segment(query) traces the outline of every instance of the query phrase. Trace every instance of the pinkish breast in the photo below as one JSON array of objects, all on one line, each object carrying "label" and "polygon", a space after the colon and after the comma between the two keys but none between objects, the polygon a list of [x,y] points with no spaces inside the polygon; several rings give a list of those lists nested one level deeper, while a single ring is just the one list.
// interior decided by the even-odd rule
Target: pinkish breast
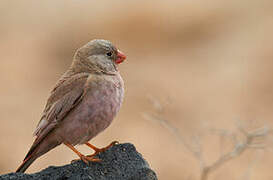
[{"label": "pinkish breast", "polygon": [[64,119],[67,128],[63,129],[66,133],[65,140],[74,145],[78,144],[82,144],[88,141],[109,126],[114,118],[118,112],[121,106],[124,94],[123,81],[119,74],[115,76],[104,76],[92,77],[93,79],[89,81],[85,90],[84,96],[82,100],[68,116]]}]

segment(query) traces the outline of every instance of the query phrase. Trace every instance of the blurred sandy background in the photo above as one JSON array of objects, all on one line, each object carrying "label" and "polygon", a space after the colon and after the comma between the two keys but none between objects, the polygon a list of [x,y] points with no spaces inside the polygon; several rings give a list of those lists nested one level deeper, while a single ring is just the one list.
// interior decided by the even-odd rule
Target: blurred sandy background
[{"label": "blurred sandy background", "polygon": [[[252,128],[267,125],[273,127],[273,35],[273,0],[228,0],[213,0],[205,1],[199,0],[141,1],[94,1],[80,0],[20,1],[0,0],[0,94],[0,138],[0,174],[11,172],[18,167],[33,141],[32,134],[37,124],[49,93],[57,80],[70,64],[75,50],[90,40],[96,38],[109,39],[121,49],[128,57],[127,62],[120,65],[120,70],[125,80],[126,94],[122,110],[110,127],[91,142],[101,148],[114,140],[133,143],[148,161],[160,179],[198,179],[200,171],[198,161],[176,140],[172,134],[158,123],[143,118],[142,113],[154,111],[150,98],[154,98],[163,103],[168,102],[164,111],[164,118],[176,125],[183,136],[189,139],[205,127],[220,128],[234,130],[234,120],[240,120]],[[258,152],[249,149],[240,157],[227,163],[212,174],[209,179],[247,179],[244,175],[253,159],[258,159],[251,171],[251,179],[272,180],[273,152],[269,150]],[[65,146],[60,146],[36,161],[26,172],[35,172],[48,166],[65,164],[76,158],[75,154]],[[217,137],[204,140],[208,162],[213,161],[219,154]],[[85,153],[91,153],[87,147],[79,146],[80,150]]]}]

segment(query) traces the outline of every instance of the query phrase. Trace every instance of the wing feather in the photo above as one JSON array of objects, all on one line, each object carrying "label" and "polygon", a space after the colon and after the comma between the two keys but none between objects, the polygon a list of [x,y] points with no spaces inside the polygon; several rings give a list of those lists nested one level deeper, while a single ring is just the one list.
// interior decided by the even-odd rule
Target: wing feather
[{"label": "wing feather", "polygon": [[84,87],[88,78],[89,74],[85,73],[80,73],[82,74],[77,74],[73,76],[68,76],[64,75],[53,90],[48,100],[42,117],[34,133],[37,136],[33,144],[25,158],[29,157],[36,148],[42,141],[58,124],[81,100],[84,94]]},{"label": "wing feather", "polygon": [[77,74],[73,76],[68,77],[64,76],[61,79],[57,84],[51,93],[51,94],[48,100],[44,111],[41,119],[37,126],[37,127],[34,133],[37,137],[41,135],[44,130],[51,123],[56,124],[64,118],[70,110],[71,111],[81,100],[82,96],[84,92],[84,86],[89,75],[90,74],[84,73],[80,73],[82,74]]}]

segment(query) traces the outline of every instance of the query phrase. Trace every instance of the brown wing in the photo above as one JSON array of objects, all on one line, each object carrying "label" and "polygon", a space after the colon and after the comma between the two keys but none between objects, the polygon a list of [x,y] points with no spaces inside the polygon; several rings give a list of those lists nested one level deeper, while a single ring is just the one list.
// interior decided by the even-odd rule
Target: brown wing
[{"label": "brown wing", "polygon": [[42,117],[39,123],[35,132],[36,138],[34,142],[25,159],[31,154],[40,143],[56,126],[81,100],[84,93],[84,86],[89,75],[90,74],[84,73],[78,74],[65,78],[65,76],[58,82],[56,86],[51,93]]},{"label": "brown wing", "polygon": [[40,121],[38,124],[34,134],[38,137],[41,133],[50,123],[54,124],[62,120],[67,113],[80,101],[84,90],[84,86],[89,75],[90,74],[84,73],[80,73],[82,74],[78,74],[71,76],[66,77],[66,74],[61,78],[55,87],[52,91],[50,96],[48,100],[44,111]]}]

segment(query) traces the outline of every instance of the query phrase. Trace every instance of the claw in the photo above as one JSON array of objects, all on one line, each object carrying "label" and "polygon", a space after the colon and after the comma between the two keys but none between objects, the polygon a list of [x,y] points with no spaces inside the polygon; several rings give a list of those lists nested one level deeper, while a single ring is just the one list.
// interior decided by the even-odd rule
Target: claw
[{"label": "claw", "polygon": [[88,165],[90,161],[91,162],[100,162],[101,160],[97,158],[94,158],[94,156],[91,156],[89,157],[82,154],[77,150],[70,144],[68,143],[64,143],[64,144],[76,153],[80,158],[81,159],[76,159],[71,161],[71,162],[75,162],[76,161],[81,160]]},{"label": "claw", "polygon": [[79,161],[77,160],[82,160],[84,163],[89,164],[89,162],[100,162],[103,160],[96,158],[93,157],[95,156],[101,152],[103,152],[115,145],[119,144],[119,142],[118,141],[114,141],[112,142],[107,146],[103,148],[98,148],[89,143],[84,143],[95,151],[93,154],[89,155],[86,156],[82,154],[77,150],[70,144],[68,143],[63,143],[67,146],[77,154],[80,158],[81,159],[77,159],[70,161],[72,162]]},{"label": "claw", "polygon": [[88,165],[89,163],[89,162],[86,157],[87,156],[82,155],[84,156],[81,156],[80,158],[84,163]]},{"label": "claw", "polygon": [[91,162],[100,162],[103,160],[96,158],[93,157],[95,156],[89,156],[91,155],[85,156],[83,155],[79,158],[81,159],[75,159],[71,161],[72,163],[76,161],[81,160],[86,164],[88,165],[90,161]]},{"label": "claw", "polygon": [[114,141],[112,142],[107,146],[103,148],[98,148],[89,143],[84,143],[91,148],[96,152],[91,155],[88,155],[88,157],[92,157],[100,153],[101,152],[103,152],[115,145],[119,144],[119,142],[118,141]]},{"label": "claw", "polygon": [[88,161],[91,162],[101,162],[102,160],[98,158],[96,158],[85,156]]}]

